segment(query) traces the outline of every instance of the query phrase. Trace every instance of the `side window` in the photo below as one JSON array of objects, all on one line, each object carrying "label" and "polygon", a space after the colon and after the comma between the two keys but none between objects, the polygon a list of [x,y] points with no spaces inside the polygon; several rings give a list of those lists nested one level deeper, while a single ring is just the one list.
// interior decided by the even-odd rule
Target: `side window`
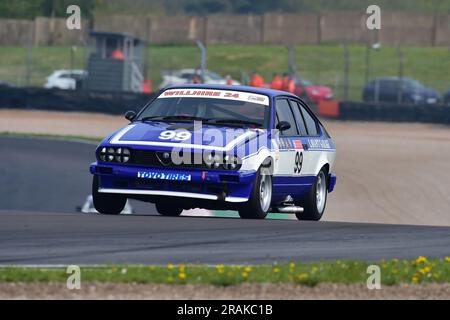
[{"label": "side window", "polygon": [[296,123],[290,106],[287,100],[285,99],[280,99],[276,101],[276,109],[277,117],[279,122],[286,121],[290,123],[291,124],[291,128],[282,132],[281,135],[289,136],[290,135],[298,135],[298,132],[296,127]]},{"label": "side window", "polygon": [[300,134],[300,135],[304,136],[307,135],[307,131],[305,123],[302,115],[300,109],[301,106],[300,105],[297,101],[291,100],[290,101],[290,102],[295,118],[297,124],[297,128]]},{"label": "side window", "polygon": [[183,79],[190,80],[192,79],[194,75],[193,74],[185,73],[183,74],[181,74],[181,78]]},{"label": "side window", "polygon": [[315,136],[319,134],[316,121],[315,120],[303,106],[301,106],[301,110],[304,118],[308,133],[308,135],[313,136]]}]

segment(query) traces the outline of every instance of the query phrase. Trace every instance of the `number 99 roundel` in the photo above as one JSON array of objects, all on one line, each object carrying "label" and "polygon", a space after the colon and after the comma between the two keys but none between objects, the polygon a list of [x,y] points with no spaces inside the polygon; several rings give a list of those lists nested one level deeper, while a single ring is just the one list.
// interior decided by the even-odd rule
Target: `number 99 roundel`
[{"label": "number 99 roundel", "polygon": [[295,158],[295,162],[294,173],[299,174],[301,172],[303,163],[303,153],[301,152],[297,152]]},{"label": "number 99 roundel", "polygon": [[164,131],[160,133],[159,139],[162,140],[170,140],[181,141],[185,141],[190,139],[192,135],[189,131],[181,131],[167,130],[169,131]]}]

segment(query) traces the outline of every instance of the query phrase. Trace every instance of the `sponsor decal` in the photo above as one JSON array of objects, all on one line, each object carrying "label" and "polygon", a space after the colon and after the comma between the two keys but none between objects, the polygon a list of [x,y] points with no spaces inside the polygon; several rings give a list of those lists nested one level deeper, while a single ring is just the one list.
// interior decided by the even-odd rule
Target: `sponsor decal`
[{"label": "sponsor decal", "polygon": [[220,91],[204,90],[168,90],[163,93],[164,97],[182,96],[186,96],[190,97],[195,96],[218,97],[220,97],[221,93]]},{"label": "sponsor decal", "polygon": [[283,150],[285,150],[294,149],[294,145],[291,139],[281,138],[280,141],[279,148]]},{"label": "sponsor decal", "polygon": [[301,150],[305,149],[303,147],[302,141],[300,140],[293,140],[293,143],[296,150]]},{"label": "sponsor decal", "polygon": [[279,139],[279,149],[286,149],[286,146],[285,139]]},{"label": "sponsor decal", "polygon": [[250,102],[264,105],[269,106],[269,98],[264,95],[246,92],[231,91],[210,89],[170,89],[162,93],[158,98],[188,97],[209,98],[223,99],[230,100],[234,100],[246,102]]},{"label": "sponsor decal", "polygon": [[288,138],[281,138],[280,140],[279,147],[280,149],[295,150],[304,150],[303,145],[301,140],[292,140]]},{"label": "sponsor decal", "polygon": [[256,102],[260,102],[258,103],[264,102],[265,99],[263,98],[265,97],[259,96],[250,95],[248,98],[249,101]]},{"label": "sponsor decal", "polygon": [[318,139],[310,139],[308,142],[310,149],[331,149],[331,146],[328,140]]},{"label": "sponsor decal", "polygon": [[156,172],[143,171],[139,171],[137,174],[138,179],[139,178],[148,179],[161,180],[182,181],[191,181],[191,175],[185,174],[170,173]]}]

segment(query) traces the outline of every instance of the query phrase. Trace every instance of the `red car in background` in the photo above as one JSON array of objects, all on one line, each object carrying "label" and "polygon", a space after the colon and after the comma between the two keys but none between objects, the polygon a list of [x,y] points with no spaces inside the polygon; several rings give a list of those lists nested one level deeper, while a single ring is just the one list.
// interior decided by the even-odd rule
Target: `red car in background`
[{"label": "red car in background", "polygon": [[333,98],[334,96],[333,92],[330,88],[325,86],[315,85],[311,82],[307,80],[301,79],[297,79],[296,82],[295,94],[298,96],[303,96],[306,94],[310,101],[316,104],[323,100],[328,100]]}]

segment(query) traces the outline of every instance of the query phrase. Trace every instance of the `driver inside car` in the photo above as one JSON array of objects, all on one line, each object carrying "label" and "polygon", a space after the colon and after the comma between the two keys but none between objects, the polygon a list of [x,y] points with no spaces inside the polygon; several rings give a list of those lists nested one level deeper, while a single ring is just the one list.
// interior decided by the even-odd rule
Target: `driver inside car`
[{"label": "driver inside car", "polygon": [[183,105],[179,105],[176,112],[176,115],[181,116],[186,116],[199,117],[204,118],[206,114],[207,109],[205,104],[190,104],[184,103]]}]

